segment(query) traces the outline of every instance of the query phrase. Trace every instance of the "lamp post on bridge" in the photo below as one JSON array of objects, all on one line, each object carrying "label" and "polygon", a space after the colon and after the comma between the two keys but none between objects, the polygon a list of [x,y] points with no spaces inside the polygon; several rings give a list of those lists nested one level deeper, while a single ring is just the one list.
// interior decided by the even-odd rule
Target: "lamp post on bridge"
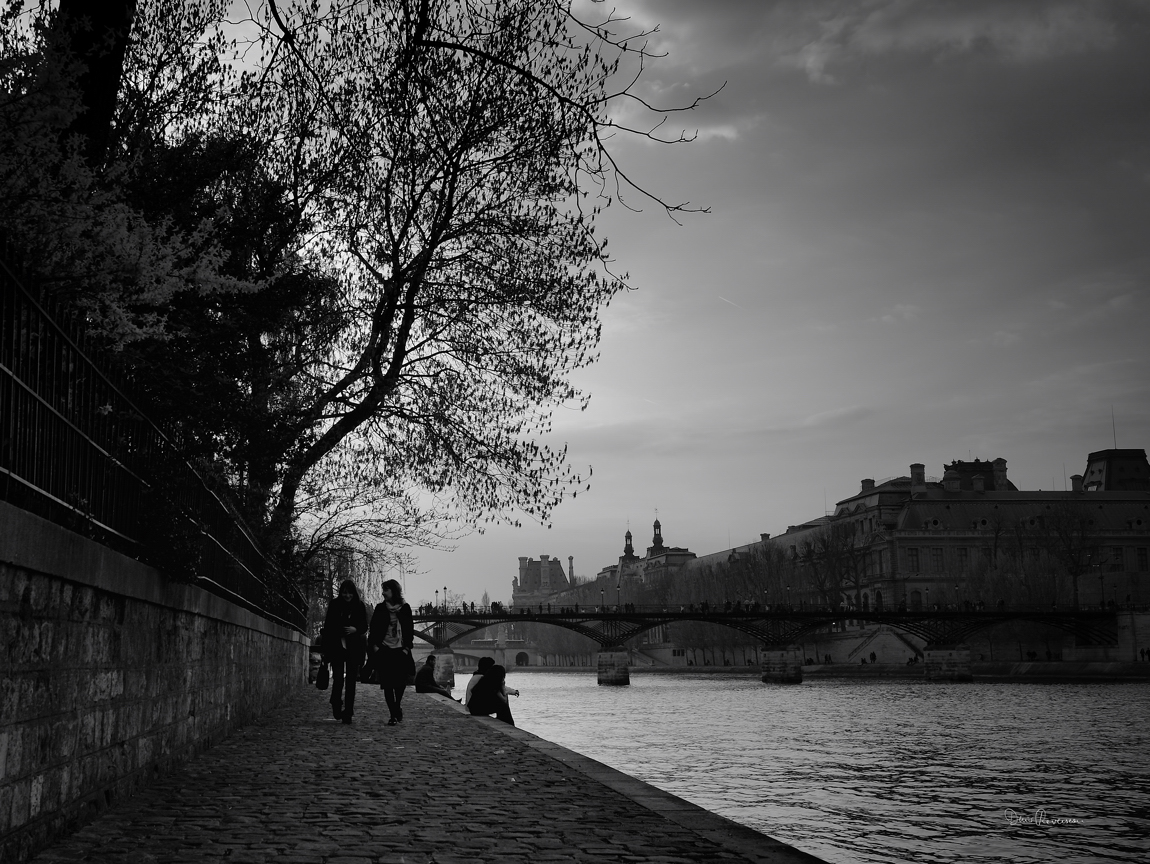
[{"label": "lamp post on bridge", "polygon": [[444,602],[444,612],[446,615],[448,608],[448,597],[447,586],[444,586],[443,592]]},{"label": "lamp post on bridge", "polygon": [[439,592],[437,588],[435,591],[435,606],[437,611],[439,607],[438,598],[439,600]]},{"label": "lamp post on bridge", "polygon": [[605,600],[605,589],[601,588],[601,604],[600,608],[602,611],[606,611]]}]

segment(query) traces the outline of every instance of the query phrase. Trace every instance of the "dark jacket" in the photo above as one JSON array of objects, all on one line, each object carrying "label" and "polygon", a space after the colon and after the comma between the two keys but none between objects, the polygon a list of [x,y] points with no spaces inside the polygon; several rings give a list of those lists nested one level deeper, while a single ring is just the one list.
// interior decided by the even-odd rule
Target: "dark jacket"
[{"label": "dark jacket", "polygon": [[[373,651],[377,650],[383,646],[383,641],[390,624],[390,614],[385,602],[377,604],[371,619],[370,632],[368,642]],[[409,650],[413,648],[414,630],[412,611],[409,604],[405,603],[395,612],[398,619],[401,641],[401,647]]]},{"label": "dark jacket", "polygon": [[[366,606],[361,601],[353,600],[349,602],[337,597],[329,604],[323,627],[321,631],[323,656],[329,661],[347,656],[363,656],[365,651],[368,622]],[[354,626],[357,632],[349,637],[345,637],[344,626]],[[342,643],[346,638],[347,645],[346,653]]]},{"label": "dark jacket", "polygon": [[446,690],[438,684],[435,679],[435,669],[425,664],[416,672],[415,679],[416,692],[422,693],[429,692],[443,693]]}]

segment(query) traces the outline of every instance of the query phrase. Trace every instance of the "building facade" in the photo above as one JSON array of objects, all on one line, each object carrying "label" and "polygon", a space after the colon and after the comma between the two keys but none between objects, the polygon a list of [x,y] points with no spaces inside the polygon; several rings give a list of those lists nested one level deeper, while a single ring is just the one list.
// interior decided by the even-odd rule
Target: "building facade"
[{"label": "building facade", "polygon": [[518,575],[512,581],[512,607],[536,606],[551,602],[555,596],[570,589],[574,584],[573,556],[568,556],[568,572],[564,573],[563,567],[559,559],[543,553],[538,561],[522,555],[518,560],[519,566]]}]

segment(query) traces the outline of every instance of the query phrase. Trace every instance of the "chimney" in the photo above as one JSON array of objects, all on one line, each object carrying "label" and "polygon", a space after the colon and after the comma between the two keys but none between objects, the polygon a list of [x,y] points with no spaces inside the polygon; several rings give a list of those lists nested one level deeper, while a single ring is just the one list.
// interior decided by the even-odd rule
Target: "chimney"
[{"label": "chimney", "polygon": [[1080,493],[1083,491],[1083,478],[1081,474],[1076,474],[1070,476],[1071,484],[1071,492]]},{"label": "chimney", "polygon": [[914,463],[910,465],[910,471],[912,491],[917,488],[925,486],[925,465],[921,463]]},{"label": "chimney", "polygon": [[770,533],[760,533],[761,542],[765,542],[769,540],[771,536]]},{"label": "chimney", "polygon": [[983,475],[979,474],[972,477],[973,489],[976,492],[981,493],[985,491],[985,479]]},{"label": "chimney", "polygon": [[861,493],[866,493],[871,491],[875,488],[875,483],[873,479],[863,479],[861,482]]},{"label": "chimney", "polygon": [[992,462],[993,470],[993,486],[996,491],[1005,491],[1007,488],[1007,471],[1006,467],[1007,463],[1005,459],[997,458]]}]

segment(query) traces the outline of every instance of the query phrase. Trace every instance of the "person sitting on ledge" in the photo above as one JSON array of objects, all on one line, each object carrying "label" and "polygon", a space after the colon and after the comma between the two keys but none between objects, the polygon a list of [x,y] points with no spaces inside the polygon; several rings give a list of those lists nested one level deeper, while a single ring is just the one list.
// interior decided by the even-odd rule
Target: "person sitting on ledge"
[{"label": "person sitting on ledge", "polygon": [[488,716],[494,713],[498,719],[513,726],[515,725],[509,707],[508,694],[519,695],[518,690],[505,687],[506,670],[503,666],[496,664],[480,677],[472,690],[468,704],[468,710],[474,716]]},{"label": "person sitting on ledge", "polygon": [[415,689],[417,693],[435,693],[452,699],[451,691],[437,684],[434,677],[436,657],[432,655],[427,657],[425,663],[417,672],[415,676]]}]

